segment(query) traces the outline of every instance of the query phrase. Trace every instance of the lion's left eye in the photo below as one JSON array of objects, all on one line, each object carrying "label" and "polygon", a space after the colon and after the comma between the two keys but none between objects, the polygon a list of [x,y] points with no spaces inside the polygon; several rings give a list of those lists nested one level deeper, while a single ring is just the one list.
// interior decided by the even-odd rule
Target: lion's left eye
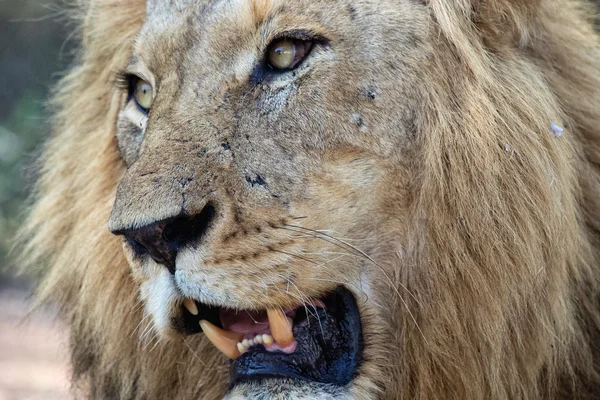
[{"label": "lion's left eye", "polygon": [[138,105],[146,112],[149,111],[153,103],[154,98],[153,93],[153,89],[151,85],[147,82],[141,79],[136,80],[133,92],[133,96]]},{"label": "lion's left eye", "polygon": [[295,68],[306,56],[312,47],[312,42],[303,40],[291,39],[282,39],[274,42],[269,46],[267,53],[268,62],[271,67],[276,70],[290,70]]}]

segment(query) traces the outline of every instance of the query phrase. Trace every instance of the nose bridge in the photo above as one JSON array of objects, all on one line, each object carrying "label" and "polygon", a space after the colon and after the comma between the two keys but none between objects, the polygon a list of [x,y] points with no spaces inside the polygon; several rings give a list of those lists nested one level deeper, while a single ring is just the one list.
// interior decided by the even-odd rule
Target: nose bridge
[{"label": "nose bridge", "polygon": [[109,223],[110,231],[122,231],[139,228],[183,214],[193,215],[201,211],[207,201],[208,195],[214,191],[213,180],[209,172],[213,167],[207,164],[213,164],[202,155],[203,151],[192,143],[167,142],[160,146],[154,146],[146,148],[135,163],[127,170],[118,187]]}]

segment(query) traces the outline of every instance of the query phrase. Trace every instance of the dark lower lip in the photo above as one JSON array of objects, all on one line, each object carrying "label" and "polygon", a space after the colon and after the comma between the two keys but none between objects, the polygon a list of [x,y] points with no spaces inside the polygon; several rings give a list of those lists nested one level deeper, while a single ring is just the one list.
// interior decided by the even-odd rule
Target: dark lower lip
[{"label": "dark lower lip", "polygon": [[291,378],[340,386],[348,384],[356,373],[362,354],[362,332],[359,312],[353,295],[345,288],[340,288],[323,299],[328,309],[317,309],[316,315],[311,312],[296,317],[293,332],[298,344],[294,353],[268,352],[261,346],[255,346],[231,363],[230,372],[232,386],[242,382],[261,380],[265,378]]}]

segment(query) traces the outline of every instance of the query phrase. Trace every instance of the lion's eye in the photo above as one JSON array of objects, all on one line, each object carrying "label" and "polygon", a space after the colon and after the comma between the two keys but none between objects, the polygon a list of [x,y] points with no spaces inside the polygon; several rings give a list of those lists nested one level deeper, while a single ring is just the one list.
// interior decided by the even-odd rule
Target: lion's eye
[{"label": "lion's eye", "polygon": [[147,111],[151,108],[153,101],[153,89],[151,85],[147,82],[141,79],[138,79],[134,86],[133,96],[138,105],[144,110]]},{"label": "lion's eye", "polygon": [[312,46],[312,42],[308,41],[293,39],[282,39],[274,42],[269,46],[267,54],[269,64],[273,69],[280,70],[289,70],[294,68],[303,60],[310,50]]}]

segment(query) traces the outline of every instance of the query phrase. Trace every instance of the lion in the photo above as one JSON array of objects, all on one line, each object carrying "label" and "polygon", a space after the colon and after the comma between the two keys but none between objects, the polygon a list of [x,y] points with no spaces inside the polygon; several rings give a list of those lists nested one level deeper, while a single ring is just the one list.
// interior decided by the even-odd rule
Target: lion
[{"label": "lion", "polygon": [[31,212],[21,232],[24,269],[38,272],[37,302],[56,304],[69,327],[74,392],[78,397],[116,399],[507,399],[596,398],[600,397],[600,38],[594,31],[591,6],[579,0],[127,0],[83,0],[75,14],[81,25],[81,50],[70,73],[59,84],[54,97],[53,134],[46,144]]}]

